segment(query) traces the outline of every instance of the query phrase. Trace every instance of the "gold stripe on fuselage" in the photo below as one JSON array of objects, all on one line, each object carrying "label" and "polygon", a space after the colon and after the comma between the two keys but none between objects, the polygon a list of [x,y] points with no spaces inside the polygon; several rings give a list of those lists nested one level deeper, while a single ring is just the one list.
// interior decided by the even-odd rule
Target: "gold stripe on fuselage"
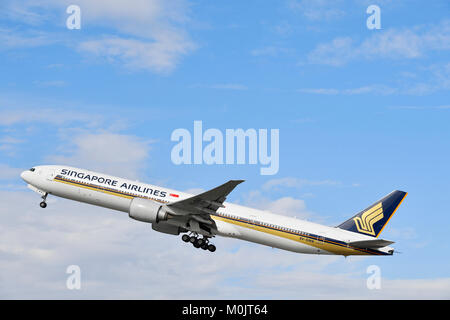
[{"label": "gold stripe on fuselage", "polygon": [[211,218],[225,222],[237,225],[243,227],[274,235],[280,237],[303,243],[304,244],[339,255],[371,255],[376,254],[363,249],[358,249],[335,242],[328,240],[314,239],[311,237],[306,236],[298,235],[288,232],[274,228],[256,225],[237,219],[233,219],[221,216],[214,216]]},{"label": "gold stripe on fuselage", "polygon": [[53,180],[55,181],[82,188],[104,193],[129,199],[132,199],[137,197],[145,199],[149,199],[155,201],[163,203],[168,203],[168,201],[166,201],[154,198],[141,196],[136,194],[127,193],[120,191],[115,190],[113,189],[109,190],[109,189],[76,181],[73,181],[57,177]]},{"label": "gold stripe on fuselage", "polygon": [[[311,237],[304,235],[299,235],[276,228],[262,226],[237,219],[233,219],[218,215],[211,215],[212,220],[219,220],[228,223],[234,224],[239,226],[284,238],[299,242],[323,250],[340,255],[371,255],[378,254],[375,252],[371,252],[365,249],[355,248],[329,240],[322,240],[315,237]],[[163,203],[168,203],[165,201],[152,198],[147,198],[142,196],[130,194],[119,191],[110,191],[107,189],[93,185],[89,185],[85,183],[76,181],[72,181],[57,177],[53,180],[55,181],[78,187],[100,192],[129,199],[132,199],[137,197],[152,200]]]}]

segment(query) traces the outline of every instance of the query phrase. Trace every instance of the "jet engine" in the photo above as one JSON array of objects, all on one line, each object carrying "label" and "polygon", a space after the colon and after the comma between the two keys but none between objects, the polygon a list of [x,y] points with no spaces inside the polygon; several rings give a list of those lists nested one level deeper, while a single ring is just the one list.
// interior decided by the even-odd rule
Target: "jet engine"
[{"label": "jet engine", "polygon": [[149,223],[157,223],[161,221],[167,220],[169,214],[164,205],[162,205],[154,201],[140,198],[134,198],[131,202],[129,212],[129,217],[136,220]]}]

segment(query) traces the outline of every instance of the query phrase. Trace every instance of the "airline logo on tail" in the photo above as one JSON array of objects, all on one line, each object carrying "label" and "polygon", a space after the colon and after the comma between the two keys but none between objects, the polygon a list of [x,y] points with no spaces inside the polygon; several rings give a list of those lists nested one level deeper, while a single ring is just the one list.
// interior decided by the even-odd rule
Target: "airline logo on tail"
[{"label": "airline logo on tail", "polygon": [[374,224],[380,220],[384,217],[383,213],[383,209],[382,202],[379,202],[378,204],[371,207],[359,217],[354,217],[353,220],[355,224],[358,231],[359,232],[375,236]]}]

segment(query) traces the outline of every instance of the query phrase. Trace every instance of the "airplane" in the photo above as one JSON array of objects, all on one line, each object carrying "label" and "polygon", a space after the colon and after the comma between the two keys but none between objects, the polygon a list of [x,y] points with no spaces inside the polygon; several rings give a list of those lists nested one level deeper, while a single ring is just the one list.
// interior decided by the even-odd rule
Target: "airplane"
[{"label": "airplane", "polygon": [[153,230],[176,236],[183,234],[181,239],[197,248],[212,252],[216,251],[216,246],[209,241],[216,236],[240,239],[284,250],[306,254],[341,255],[346,257],[353,255],[393,255],[395,249],[389,246],[395,242],[378,238],[384,228],[408,193],[396,190],[337,226],[328,226],[225,202],[227,196],[244,180],[231,180],[217,187],[197,195],[193,195],[174,190],[72,167],[56,165],[34,167],[21,173],[21,177],[28,185],[30,189],[42,196],[40,207],[47,208],[46,198],[51,195],[128,213],[130,218],[151,224]]}]

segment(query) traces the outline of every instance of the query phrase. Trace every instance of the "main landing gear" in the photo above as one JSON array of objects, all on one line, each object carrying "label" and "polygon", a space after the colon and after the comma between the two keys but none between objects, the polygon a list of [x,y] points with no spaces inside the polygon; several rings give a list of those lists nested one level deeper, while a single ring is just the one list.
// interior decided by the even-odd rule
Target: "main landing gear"
[{"label": "main landing gear", "polygon": [[199,238],[198,234],[193,234],[190,236],[186,234],[182,235],[182,240],[187,243],[192,243],[195,248],[200,248],[204,250],[209,250],[210,252],[214,252],[217,250],[216,249],[215,245],[209,243],[209,241],[208,237]]},{"label": "main landing gear", "polygon": [[48,193],[44,193],[46,194],[42,196],[43,201],[40,203],[40,207],[42,208],[46,208],[47,206],[46,199],[48,195]]}]

